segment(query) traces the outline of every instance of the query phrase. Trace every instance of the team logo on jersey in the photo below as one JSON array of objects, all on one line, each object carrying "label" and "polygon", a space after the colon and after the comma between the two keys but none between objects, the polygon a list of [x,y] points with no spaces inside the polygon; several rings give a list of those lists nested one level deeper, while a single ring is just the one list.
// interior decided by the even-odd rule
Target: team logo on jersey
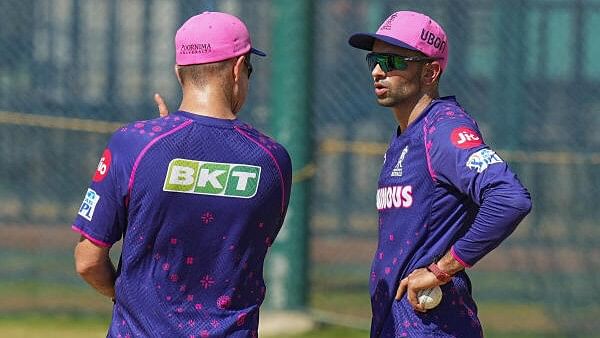
[{"label": "team logo on jersey", "polygon": [[78,214],[83,217],[89,221],[93,220],[92,219],[95,208],[100,198],[100,196],[93,189],[89,188],[88,189],[81,205],[79,209]]},{"label": "team logo on jersey", "polygon": [[395,186],[379,188],[377,191],[377,209],[381,210],[397,208],[409,208],[413,205],[412,188],[411,184],[406,186]]},{"label": "team logo on jersey", "polygon": [[107,148],[106,148],[103,153],[96,170],[94,175],[92,179],[95,182],[99,182],[103,180],[107,175],[108,171],[109,171],[112,159],[112,155],[109,149]]},{"label": "team logo on jersey", "polygon": [[402,163],[408,151],[408,146],[406,146],[401,153],[401,154],[396,165],[393,169],[391,175],[393,177],[401,177],[403,174],[403,170]]},{"label": "team logo on jersey", "polygon": [[257,192],[260,179],[261,167],[242,164],[208,162],[191,160],[178,158],[170,161],[163,189],[165,191],[196,194],[213,195],[240,198],[252,198]]},{"label": "team logo on jersey", "polygon": [[454,129],[451,134],[451,140],[453,144],[459,148],[464,149],[468,149],[482,144],[482,140],[478,133],[470,128],[464,127],[460,127]]},{"label": "team logo on jersey", "polygon": [[487,169],[489,165],[504,162],[494,151],[490,149],[484,148],[472,154],[467,161],[466,165],[470,170],[475,170],[480,173]]}]

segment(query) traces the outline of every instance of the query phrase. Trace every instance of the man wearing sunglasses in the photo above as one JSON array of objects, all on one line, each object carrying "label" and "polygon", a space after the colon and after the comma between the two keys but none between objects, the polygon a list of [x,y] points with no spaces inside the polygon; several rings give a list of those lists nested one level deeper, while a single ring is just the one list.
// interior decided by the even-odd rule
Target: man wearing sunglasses
[{"label": "man wearing sunglasses", "polygon": [[[253,48],[247,28],[236,16],[217,12],[205,12],[188,19],[175,34],[176,75],[181,85],[183,94],[179,110],[168,115],[163,102],[164,117],[131,123],[114,133],[102,157],[72,228],[82,236],[75,250],[76,268],[82,278],[102,294],[113,299],[114,307],[108,337],[257,337],[259,309],[265,295],[263,265],[266,253],[281,228],[289,201],[291,182],[291,163],[287,151],[276,142],[236,118],[246,99],[251,71],[250,54],[265,56],[263,52]],[[123,247],[118,269],[114,269],[109,256],[110,247],[122,238]]]},{"label": "man wearing sunglasses", "polygon": [[[379,214],[379,238],[370,276],[372,311],[371,337],[481,337],[483,332],[471,292],[471,282],[465,271],[501,243],[531,210],[530,195],[505,162],[485,143],[474,119],[459,105],[454,97],[440,97],[438,93],[439,80],[448,63],[448,40],[442,27],[428,16],[416,12],[400,11],[389,16],[375,34],[358,32],[348,39],[351,46],[368,51],[366,61],[373,80],[374,91],[378,103],[391,109],[398,123],[385,156],[378,184],[376,203]],[[428,310],[418,301],[417,292],[440,285],[443,294],[441,302],[437,307]]]}]

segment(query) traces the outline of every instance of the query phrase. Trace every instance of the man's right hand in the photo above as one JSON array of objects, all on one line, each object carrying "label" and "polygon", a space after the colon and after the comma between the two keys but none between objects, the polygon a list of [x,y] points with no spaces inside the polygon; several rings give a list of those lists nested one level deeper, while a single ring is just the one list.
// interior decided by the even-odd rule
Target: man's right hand
[{"label": "man's right hand", "polygon": [[154,100],[157,106],[158,106],[159,114],[160,117],[164,117],[169,115],[168,107],[167,106],[162,97],[157,93],[155,93],[154,96]]},{"label": "man's right hand", "polygon": [[406,277],[400,281],[395,298],[399,302],[405,293],[406,293],[408,301],[415,311],[424,313],[427,311],[423,305],[419,303],[418,296],[418,292],[421,290],[427,289],[444,284],[439,281],[434,274],[425,268],[418,268],[412,272]]}]

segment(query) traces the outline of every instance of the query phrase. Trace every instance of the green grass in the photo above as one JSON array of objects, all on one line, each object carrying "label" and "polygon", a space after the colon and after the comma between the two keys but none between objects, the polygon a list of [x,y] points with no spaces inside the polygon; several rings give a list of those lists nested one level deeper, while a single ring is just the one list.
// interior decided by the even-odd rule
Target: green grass
[{"label": "green grass", "polygon": [[[106,337],[107,325],[109,318],[102,316],[87,316],[60,314],[25,314],[17,315],[2,316],[0,319],[0,337],[23,338],[70,338],[79,337],[94,338]],[[323,326],[311,331],[303,334],[295,335],[277,335],[278,338],[363,338],[368,336],[368,332],[365,331],[333,326]]]},{"label": "green grass", "polygon": [[[28,314],[6,315],[0,316],[0,337],[23,338],[73,338],[77,337],[98,338],[105,337],[109,318],[102,315],[92,315],[37,313],[39,314]],[[277,338],[361,338],[368,337],[368,331],[328,325],[322,325],[314,330],[302,334],[292,335],[277,335]],[[486,338],[559,338],[565,336],[560,334],[534,333],[490,332],[486,330]]]},{"label": "green grass", "polygon": [[0,309],[1,313],[26,313],[32,311],[44,313],[48,312],[69,313],[109,313],[112,307],[112,303],[107,298],[102,296],[96,292],[90,287],[79,281],[75,283],[59,282],[49,283],[51,282],[41,283],[30,281],[13,281],[11,282],[0,282]]},{"label": "green grass", "polygon": [[[84,337],[88,338],[102,337],[106,337],[107,325],[110,319],[108,317],[100,315],[96,316],[70,314],[33,314],[5,315],[0,317],[0,337],[23,338],[45,338],[49,337],[64,338]],[[298,335],[277,335],[278,338],[363,338],[368,336],[368,332],[365,331],[333,326],[322,326],[310,332]]]},{"label": "green grass", "polygon": [[303,334],[293,335],[286,335],[278,336],[278,338],[364,338],[369,336],[369,331],[358,330],[335,326],[331,326],[327,325],[318,328],[314,330]]},{"label": "green grass", "polygon": [[[30,338],[43,337],[69,338],[74,337],[105,337],[109,321],[112,303],[95,292],[81,280],[61,280],[37,282],[30,279],[22,280],[0,281],[0,337]],[[557,338],[566,336],[560,329],[556,315],[548,311],[547,305],[542,302],[535,303],[528,299],[516,303],[513,298],[505,301],[482,300],[478,302],[480,317],[484,325],[486,338]],[[354,319],[350,321],[353,325],[367,328],[370,315],[370,302],[366,288],[358,279],[352,283],[345,284],[331,278],[326,283],[314,283],[322,287],[315,287],[310,294],[310,308]],[[321,324],[313,331],[298,335],[277,335],[277,338],[343,338],[368,337],[368,331]],[[587,321],[592,316],[597,316],[593,309],[587,309],[580,314],[585,317],[583,323],[595,323]],[[581,335],[577,337],[600,337],[600,335]],[[580,318],[571,313],[568,318]],[[483,282],[492,283],[484,278]],[[326,319],[317,315],[317,318]]]},{"label": "green grass", "polygon": [[99,315],[91,316],[73,314],[49,313],[31,313],[27,314],[5,315],[0,316],[0,337],[25,338],[40,338],[44,337],[53,338],[66,338],[85,337],[94,338],[106,337],[108,317]]}]

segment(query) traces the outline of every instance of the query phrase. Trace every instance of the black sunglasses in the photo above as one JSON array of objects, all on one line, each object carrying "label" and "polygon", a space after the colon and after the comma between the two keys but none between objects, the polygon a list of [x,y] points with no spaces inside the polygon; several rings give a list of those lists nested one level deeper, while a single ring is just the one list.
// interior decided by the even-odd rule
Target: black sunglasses
[{"label": "black sunglasses", "polygon": [[248,74],[248,78],[250,78],[250,76],[253,70],[253,67],[250,61],[250,55],[252,54],[248,53],[250,54],[245,55],[244,61],[247,67]]},{"label": "black sunglasses", "polygon": [[440,58],[436,57],[416,56],[412,56],[408,57],[395,54],[387,53],[379,53],[371,52],[366,55],[366,59],[370,72],[374,69],[377,64],[379,64],[382,70],[387,73],[393,70],[404,70],[408,68],[408,62],[415,62],[430,61],[439,60]]}]

